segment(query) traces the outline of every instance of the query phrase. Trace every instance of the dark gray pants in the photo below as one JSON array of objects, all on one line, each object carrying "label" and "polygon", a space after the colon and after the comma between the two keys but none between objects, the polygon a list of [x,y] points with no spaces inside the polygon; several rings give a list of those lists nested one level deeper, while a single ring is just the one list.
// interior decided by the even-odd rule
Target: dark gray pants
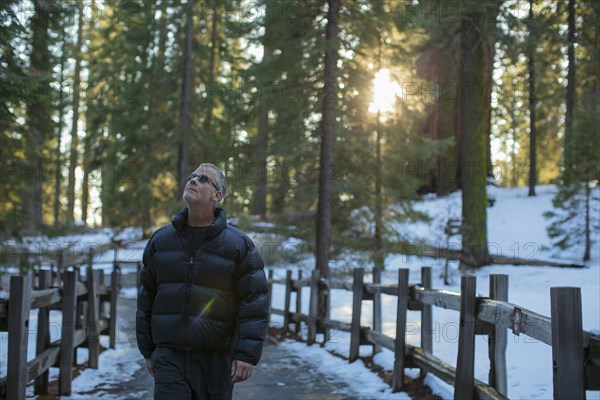
[{"label": "dark gray pants", "polygon": [[152,358],[155,368],[155,384],[154,391],[155,400],[196,400],[231,399],[233,387],[231,380],[231,373],[232,355],[224,353],[208,353],[180,350],[163,347],[155,348]]}]

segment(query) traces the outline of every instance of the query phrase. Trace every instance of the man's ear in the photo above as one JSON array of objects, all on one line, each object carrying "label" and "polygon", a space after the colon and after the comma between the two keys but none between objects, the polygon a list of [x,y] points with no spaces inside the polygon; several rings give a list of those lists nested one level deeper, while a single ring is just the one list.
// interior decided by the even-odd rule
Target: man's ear
[{"label": "man's ear", "polygon": [[217,203],[221,201],[223,198],[224,197],[221,191],[219,191],[215,193],[215,198]]}]

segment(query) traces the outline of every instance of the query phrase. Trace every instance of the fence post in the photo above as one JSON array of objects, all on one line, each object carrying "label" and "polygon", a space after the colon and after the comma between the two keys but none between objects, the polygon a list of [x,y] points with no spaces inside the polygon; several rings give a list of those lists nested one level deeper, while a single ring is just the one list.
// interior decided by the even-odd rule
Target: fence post
[{"label": "fence post", "polygon": [[290,319],[290,306],[291,302],[292,282],[292,273],[291,269],[286,271],[285,290],[284,297],[285,301],[284,310],[284,334],[288,331],[288,327]]},{"label": "fence post", "polygon": [[77,296],[76,292],[77,288],[78,274],[77,270],[65,271],[63,280],[62,331],[60,354],[59,395],[71,395],[72,373],[72,368],[74,360],[74,338],[76,323],[76,310]]},{"label": "fence post", "polygon": [[[36,342],[36,355],[39,355],[49,347],[50,340],[49,333],[49,311],[47,307],[39,308],[38,315],[37,337]],[[34,394],[38,395],[48,393],[48,371],[45,371],[44,373],[35,379],[34,390]],[[39,279],[38,288],[41,290],[49,288],[52,280],[52,271],[48,270],[39,270]]]},{"label": "fence post", "polygon": [[88,302],[85,328],[86,328],[87,345],[89,352],[89,356],[88,360],[90,368],[97,369],[98,367],[100,349],[99,318],[99,270],[93,270],[91,266],[89,266],[87,272],[87,280]]},{"label": "fence post", "polygon": [[[382,311],[381,294],[380,290],[376,290],[374,294],[373,301],[373,329],[375,332],[382,333]],[[381,284],[381,270],[378,268],[374,268],[372,273],[373,275],[373,284]],[[382,351],[381,345],[375,343],[373,346],[373,352],[374,354]]]},{"label": "fence post", "polygon": [[8,309],[8,343],[7,366],[6,395],[6,399],[14,399],[18,400],[25,399],[26,394],[27,376],[27,358],[28,336],[29,318],[31,294],[31,276],[12,276],[10,280],[10,291]]},{"label": "fence post", "polygon": [[[503,395],[507,396],[507,371],[506,358],[507,336],[507,326],[494,325],[493,331],[489,336],[489,340],[488,344],[490,364],[489,380],[489,384],[495,388],[497,392]],[[489,295],[491,299],[505,302],[508,301],[508,275],[500,274],[492,274],[489,278],[490,287],[489,290]]]},{"label": "fence post", "polygon": [[310,345],[314,344],[316,340],[317,323],[318,311],[318,295],[320,274],[320,270],[313,270],[311,274],[311,282],[310,301],[309,306],[308,329],[308,333],[307,344]]},{"label": "fence post", "polygon": [[[422,304],[421,317],[421,348],[428,353],[433,353],[433,332],[432,309],[431,305]],[[432,289],[432,277],[431,273],[432,269],[431,267],[423,266],[421,269],[421,284],[424,289]],[[422,369],[419,376],[423,379],[426,375],[426,371]]]},{"label": "fence post", "polygon": [[[117,324],[117,302],[119,290],[119,280],[120,268],[118,263],[113,263],[113,270],[111,273],[111,285],[110,298],[109,331],[110,338],[109,339],[109,346],[114,349],[116,346]],[[139,288],[139,281],[137,284]]]},{"label": "fence post", "polygon": [[394,348],[395,358],[394,362],[393,381],[392,387],[394,392],[398,391],[403,387],[405,362],[406,328],[407,314],[409,295],[409,269],[399,269],[398,272],[397,309],[396,326],[396,336]]},{"label": "fence post", "polygon": [[361,310],[364,287],[364,268],[355,268],[353,272],[353,300],[352,311],[351,332],[351,336],[349,356],[349,362],[351,363],[359,357],[360,340],[361,328],[360,324],[361,316]]},{"label": "fence post", "polygon": [[273,269],[269,269],[268,272],[268,300],[269,312],[267,318],[267,322],[270,326],[271,318],[271,308],[272,302],[273,282],[272,284],[273,276]]},{"label": "fence post", "polygon": [[474,361],[475,339],[476,307],[476,276],[461,276],[461,298],[460,313],[459,336],[458,352],[455,383],[454,399],[459,399],[463,400],[474,399]]},{"label": "fence post", "polygon": [[[302,307],[302,286],[300,286],[296,288],[296,312],[299,318],[301,313]],[[301,331],[301,321],[298,319],[295,326],[296,334],[300,335]],[[302,280],[302,276],[303,276],[302,270],[298,270],[298,281]]]},{"label": "fence post", "polygon": [[585,378],[581,297],[581,288],[569,287],[551,287],[551,315],[552,337],[553,375],[554,399],[560,399],[574,398],[585,399]]}]

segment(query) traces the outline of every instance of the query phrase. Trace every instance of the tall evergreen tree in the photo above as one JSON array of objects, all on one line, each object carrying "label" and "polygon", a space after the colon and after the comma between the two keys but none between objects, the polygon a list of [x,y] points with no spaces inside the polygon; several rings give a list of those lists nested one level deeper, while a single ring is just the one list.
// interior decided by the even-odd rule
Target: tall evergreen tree
[{"label": "tall evergreen tree", "polygon": [[329,277],[330,273],[328,264],[332,233],[331,228],[331,205],[333,174],[333,149],[335,134],[335,117],[337,98],[337,65],[339,0],[328,0],[325,48],[325,66],[323,78],[322,113],[322,120],[320,129],[321,139],[321,147],[319,177],[319,198],[317,215],[316,246],[316,267],[323,277]]},{"label": "tall evergreen tree", "polygon": [[530,0],[529,5],[528,27],[530,36],[528,48],[528,70],[529,74],[528,78],[529,88],[529,133],[530,141],[529,158],[529,180],[528,184],[529,188],[528,196],[536,196],[535,189],[537,179],[536,172],[537,168],[536,151],[536,106],[535,83],[535,57],[537,45],[537,34],[535,30],[536,24],[533,14],[534,6],[534,1]]},{"label": "tall evergreen tree", "polygon": [[50,43],[49,33],[50,17],[52,4],[42,1],[34,1],[34,14],[30,22],[32,34],[29,74],[36,87],[36,94],[28,104],[26,129],[27,133],[27,140],[25,148],[27,152],[25,164],[27,180],[25,188],[26,192],[24,196],[28,203],[28,214],[31,232],[39,232],[42,226],[42,170],[44,166],[44,158],[43,145],[52,137],[53,124],[51,116],[52,98],[50,94],[51,68],[51,59],[49,47]]},{"label": "tall evergreen tree", "polygon": [[478,267],[488,263],[487,242],[487,214],[486,171],[487,165],[486,154],[485,121],[484,82],[484,59],[485,53],[484,48],[486,27],[482,9],[473,8],[472,12],[463,15],[461,19],[461,52],[460,85],[461,90],[460,103],[461,116],[460,121],[460,178],[462,193],[462,242],[461,269],[472,267]]},{"label": "tall evergreen tree", "polygon": [[82,0],[77,0],[77,13],[78,17],[77,32],[77,39],[74,52],[75,64],[73,83],[72,117],[71,130],[71,138],[69,162],[68,184],[67,191],[67,208],[66,223],[73,223],[74,219],[75,199],[76,195],[75,190],[75,186],[76,170],[79,164],[78,149],[79,144],[78,129],[80,109],[81,85],[81,70],[82,56],[83,34],[84,25],[83,4]]}]

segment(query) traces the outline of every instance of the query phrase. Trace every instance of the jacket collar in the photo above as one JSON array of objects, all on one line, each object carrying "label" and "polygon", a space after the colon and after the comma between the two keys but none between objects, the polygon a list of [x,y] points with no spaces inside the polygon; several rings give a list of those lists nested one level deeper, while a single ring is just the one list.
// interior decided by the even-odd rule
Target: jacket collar
[{"label": "jacket collar", "polygon": [[[226,228],[227,224],[227,220],[224,208],[215,208],[215,219],[212,224],[208,226],[207,233],[207,239],[210,240],[216,237]],[[171,222],[176,230],[179,234],[183,234],[185,230],[186,223],[188,218],[189,211],[187,207],[186,207],[174,216]]]}]

